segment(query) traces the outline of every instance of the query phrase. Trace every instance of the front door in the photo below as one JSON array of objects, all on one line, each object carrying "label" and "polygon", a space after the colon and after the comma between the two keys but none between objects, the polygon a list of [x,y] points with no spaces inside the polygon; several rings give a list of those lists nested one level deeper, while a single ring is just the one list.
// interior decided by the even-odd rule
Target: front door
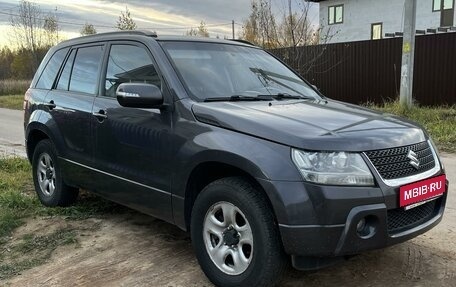
[{"label": "front door", "polygon": [[110,45],[106,68],[104,88],[101,95],[94,100],[92,123],[94,139],[94,158],[97,178],[96,183],[98,192],[112,200],[168,221],[172,220],[170,187],[171,173],[170,163],[171,151],[171,112],[154,109],[128,108],[120,106],[117,101],[115,93],[117,88],[121,83],[130,82],[137,82],[148,83],[163,87],[162,82],[150,52],[145,46],[135,42],[115,42]]}]

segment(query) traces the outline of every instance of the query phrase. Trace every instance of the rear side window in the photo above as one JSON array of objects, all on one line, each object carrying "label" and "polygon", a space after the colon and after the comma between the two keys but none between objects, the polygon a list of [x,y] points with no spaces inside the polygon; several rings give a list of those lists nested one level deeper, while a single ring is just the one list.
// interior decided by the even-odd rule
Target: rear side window
[{"label": "rear side window", "polygon": [[142,47],[131,45],[122,45],[112,45],[110,50],[105,85],[105,96],[110,97],[114,97],[118,86],[122,83],[129,82],[137,82],[154,84],[161,88],[161,81],[156,69],[155,68],[153,62],[146,49]]},{"label": "rear side window", "polygon": [[74,58],[75,56],[75,51],[77,50],[72,50],[70,55],[63,69],[62,73],[60,77],[56,88],[60,90],[68,90],[69,86],[69,82],[73,65]]},{"label": "rear side window", "polygon": [[97,90],[98,77],[98,73],[103,54],[103,46],[93,46],[80,48],[77,51],[72,69],[70,82],[69,87],[70,91],[87,93],[90,94],[96,94]]},{"label": "rear side window", "polygon": [[60,68],[69,49],[70,48],[67,48],[56,51],[54,54],[50,59],[43,71],[40,77],[36,86],[36,88],[43,89],[51,89]]}]

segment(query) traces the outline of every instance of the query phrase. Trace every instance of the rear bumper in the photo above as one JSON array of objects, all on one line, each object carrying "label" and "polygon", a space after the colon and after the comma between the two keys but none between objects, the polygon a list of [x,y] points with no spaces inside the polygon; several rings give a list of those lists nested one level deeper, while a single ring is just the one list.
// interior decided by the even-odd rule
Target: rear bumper
[{"label": "rear bumper", "polygon": [[[316,262],[317,268],[328,265],[329,261],[323,258],[329,257],[334,259],[357,254],[364,251],[382,248],[409,240],[431,229],[441,221],[445,207],[447,192],[433,202],[432,209],[427,216],[413,224],[406,225],[402,228],[393,229],[387,224],[392,210],[402,212],[398,205],[397,188],[382,192],[379,187],[363,188],[353,188],[311,185],[307,183],[275,182],[269,182],[278,192],[276,200],[273,204],[276,212],[285,252],[291,255],[294,267],[300,269],[314,269],[305,259],[311,258]],[[369,234],[360,235],[356,227],[362,218],[367,218],[368,225],[372,227]],[[277,211],[277,201],[281,202],[285,208]],[[445,189],[448,191],[448,181]]]}]

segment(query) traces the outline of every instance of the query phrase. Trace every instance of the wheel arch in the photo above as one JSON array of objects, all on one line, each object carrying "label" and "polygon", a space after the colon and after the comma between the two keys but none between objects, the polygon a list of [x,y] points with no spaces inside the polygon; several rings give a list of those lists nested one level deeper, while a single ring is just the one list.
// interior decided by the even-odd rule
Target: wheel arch
[{"label": "wheel arch", "polygon": [[[30,162],[32,161],[33,155],[35,149],[37,144],[42,140],[47,139],[51,140],[56,145],[56,138],[49,128],[45,124],[38,122],[33,122],[28,125],[25,133],[26,143],[26,150],[27,156]],[[59,150],[57,147],[57,152]]]},{"label": "wheel arch", "polygon": [[258,180],[255,173],[250,172],[246,169],[234,164],[220,161],[205,161],[197,164],[190,173],[186,182],[184,201],[184,214],[183,214],[185,226],[181,226],[186,230],[190,230],[191,214],[195,201],[199,193],[210,183],[218,179],[228,177],[241,177],[248,181],[258,192],[262,193],[265,197],[275,217],[275,214],[272,202],[266,191]]}]

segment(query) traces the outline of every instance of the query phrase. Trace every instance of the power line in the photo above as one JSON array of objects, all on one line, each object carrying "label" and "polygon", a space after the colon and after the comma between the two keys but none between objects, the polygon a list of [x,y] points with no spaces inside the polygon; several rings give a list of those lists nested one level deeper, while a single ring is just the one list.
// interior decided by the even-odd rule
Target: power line
[{"label": "power line", "polygon": [[[183,30],[195,28],[199,27],[200,24],[198,24],[193,26],[169,27],[140,27],[141,29],[160,30]],[[64,20],[56,19],[57,23],[70,25],[77,26],[83,26],[87,23],[81,23],[65,21]],[[205,24],[205,27],[219,27],[232,25],[231,21],[230,23]],[[115,26],[106,25],[100,24],[94,24],[94,27],[109,28],[115,28]],[[0,14],[11,16],[21,17],[19,16],[21,15],[14,13],[4,12],[0,11]],[[41,20],[43,21],[47,20],[45,18],[37,17],[31,17],[37,20]],[[235,23],[239,25],[241,24]]]},{"label": "power line", "polygon": [[[187,29],[196,28],[200,26],[200,24],[192,26],[184,27],[186,26],[178,27],[153,27],[145,27],[145,29],[158,30],[165,30],[182,29]],[[231,23],[221,23],[217,24],[206,24],[203,26],[208,27],[215,27],[228,26],[233,24]]]},{"label": "power line", "polygon": [[[82,26],[86,24],[84,22],[84,24],[72,22],[59,20],[57,18],[56,22],[63,24],[73,25]],[[0,11],[0,14],[11,16],[13,16],[20,17],[21,15],[13,13],[3,12]],[[47,20],[45,18],[37,17],[31,17],[37,20],[41,20],[43,21]],[[113,26],[103,25],[97,25],[98,27],[113,28]]]}]

